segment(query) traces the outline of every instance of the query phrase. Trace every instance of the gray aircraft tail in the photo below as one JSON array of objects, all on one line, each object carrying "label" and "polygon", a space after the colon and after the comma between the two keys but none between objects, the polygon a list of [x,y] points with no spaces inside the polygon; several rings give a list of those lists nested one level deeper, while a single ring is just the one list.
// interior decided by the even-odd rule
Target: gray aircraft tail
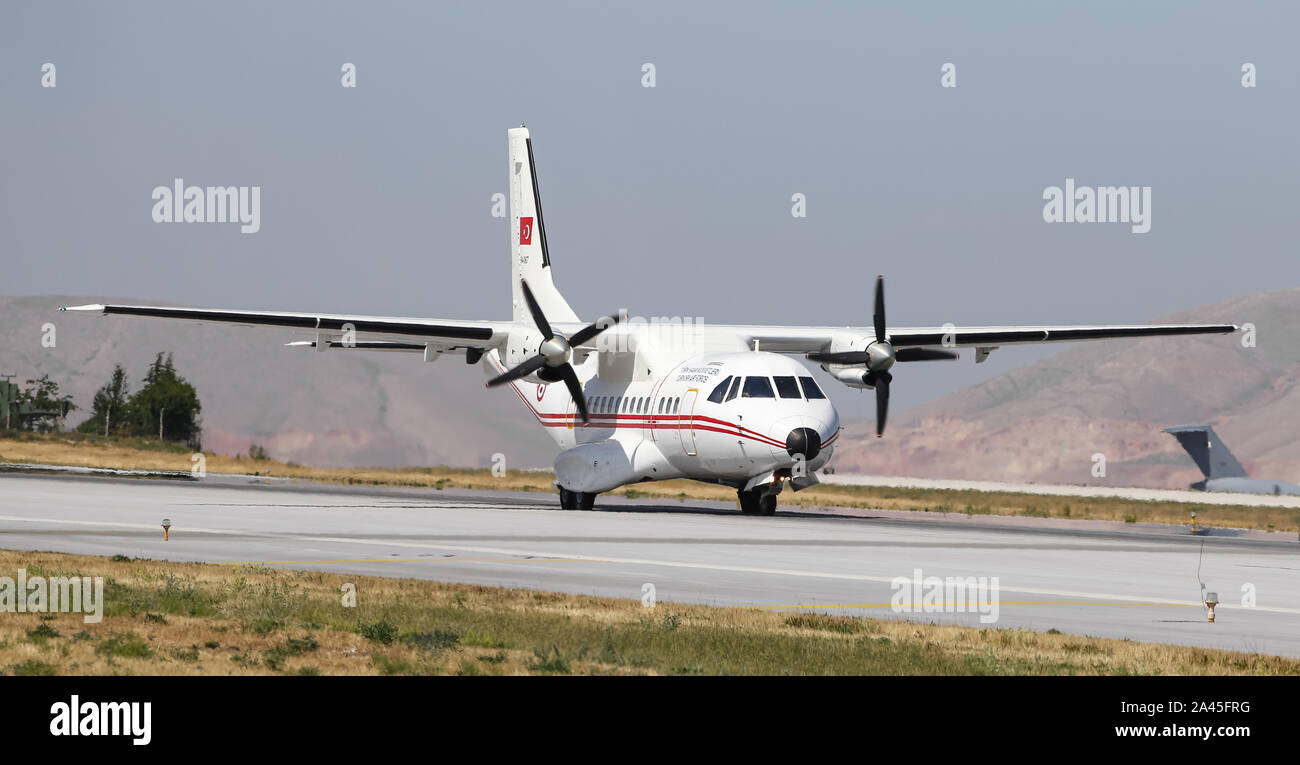
[{"label": "gray aircraft tail", "polygon": [[1246,472],[1224,444],[1218,438],[1212,427],[1208,425],[1183,425],[1168,428],[1164,431],[1174,436],[1192,458],[1207,480],[1222,478],[1247,477]]}]

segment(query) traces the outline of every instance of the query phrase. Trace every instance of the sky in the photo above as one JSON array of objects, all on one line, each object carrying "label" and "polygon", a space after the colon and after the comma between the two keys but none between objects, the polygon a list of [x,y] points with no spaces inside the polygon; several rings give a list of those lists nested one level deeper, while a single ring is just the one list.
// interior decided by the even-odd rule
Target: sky
[{"label": "sky", "polygon": [[[10,2],[0,4],[0,294],[112,296],[201,306],[477,319],[509,318],[509,225],[492,214],[492,195],[507,192],[506,129],[526,122],[532,133],[556,283],[584,319],[621,307],[641,316],[691,316],[717,323],[870,325],[872,279],[885,274],[891,325],[1135,323],[1241,294],[1300,284],[1294,225],[1300,169],[1300,58],[1293,52],[1300,7],[1289,3],[382,3]],[[261,187],[260,231],[242,234],[238,225],[155,223],[152,193],[177,178],[189,184]],[[1069,178],[1080,186],[1151,186],[1151,229],[1136,235],[1126,223],[1045,223],[1043,191]],[[984,364],[909,365],[892,388],[895,412],[1034,360],[1050,350],[1003,349]],[[835,398],[849,416],[870,414],[871,398],[842,390]],[[343,64],[356,66],[356,88],[341,87]],[[42,65],[55,64],[55,87],[42,87]],[[944,64],[955,66],[955,88],[940,84]],[[792,216],[794,194],[804,194],[806,217]],[[1254,65],[1256,87],[1241,86],[1247,63]],[[645,87],[644,64],[654,64],[654,87]]]}]

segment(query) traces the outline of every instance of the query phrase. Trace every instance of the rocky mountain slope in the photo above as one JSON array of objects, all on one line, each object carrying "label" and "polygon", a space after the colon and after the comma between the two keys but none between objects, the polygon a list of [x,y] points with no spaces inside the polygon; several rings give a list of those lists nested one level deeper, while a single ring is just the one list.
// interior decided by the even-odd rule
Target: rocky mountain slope
[{"label": "rocky mountain slope", "polygon": [[[1252,475],[1294,481],[1300,478],[1300,288],[1248,295],[1193,309],[1156,321],[1254,323],[1256,347],[1243,347],[1242,335],[1107,341],[1075,345],[1053,356],[892,416],[885,438],[876,440],[869,423],[851,423],[836,457],[837,470],[885,475],[1126,485],[1181,488],[1202,476],[1173,438],[1160,432],[1169,425],[1208,422]],[[1093,476],[1094,454],[1105,454],[1107,474],[1103,480]]]}]

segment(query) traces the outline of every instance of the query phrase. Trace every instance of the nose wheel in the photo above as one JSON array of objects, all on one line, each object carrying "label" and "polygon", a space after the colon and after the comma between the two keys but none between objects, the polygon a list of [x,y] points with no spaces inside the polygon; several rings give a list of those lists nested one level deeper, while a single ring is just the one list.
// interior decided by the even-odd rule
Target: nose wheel
[{"label": "nose wheel", "polygon": [[771,516],[775,514],[777,506],[777,494],[759,489],[749,491],[738,491],[738,496],[741,512],[748,515]]}]

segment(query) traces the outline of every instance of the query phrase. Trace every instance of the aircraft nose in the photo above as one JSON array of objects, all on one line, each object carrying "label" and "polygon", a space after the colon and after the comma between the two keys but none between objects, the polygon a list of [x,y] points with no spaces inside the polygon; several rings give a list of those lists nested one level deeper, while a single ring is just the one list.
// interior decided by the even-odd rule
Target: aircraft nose
[{"label": "aircraft nose", "polygon": [[810,461],[817,457],[821,449],[821,438],[816,430],[808,427],[799,427],[791,430],[786,439],[787,452],[792,456],[803,455],[804,459]]}]

